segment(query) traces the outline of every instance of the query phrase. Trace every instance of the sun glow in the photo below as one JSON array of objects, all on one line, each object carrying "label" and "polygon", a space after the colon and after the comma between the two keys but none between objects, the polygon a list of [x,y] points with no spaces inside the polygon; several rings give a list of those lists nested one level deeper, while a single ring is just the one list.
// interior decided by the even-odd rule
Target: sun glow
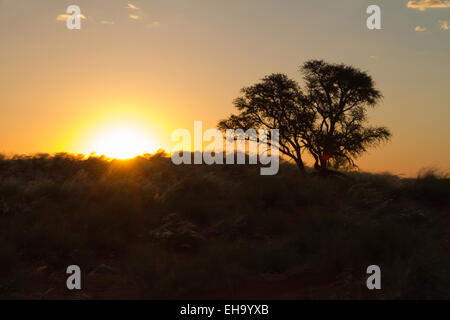
[{"label": "sun glow", "polygon": [[93,142],[91,146],[92,151],[99,155],[105,155],[106,157],[118,159],[129,159],[147,153],[151,153],[156,151],[153,141],[149,138],[147,134],[136,128],[130,128],[126,127],[124,128],[114,128],[105,132],[103,132],[93,139]]}]

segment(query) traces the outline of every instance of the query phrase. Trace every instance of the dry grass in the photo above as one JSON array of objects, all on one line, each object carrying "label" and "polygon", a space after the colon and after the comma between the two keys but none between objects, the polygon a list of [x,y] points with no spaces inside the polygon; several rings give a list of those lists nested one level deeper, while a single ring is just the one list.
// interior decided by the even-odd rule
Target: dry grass
[{"label": "dry grass", "polygon": [[[355,173],[328,179],[312,176],[302,178],[294,166],[284,163],[276,176],[260,176],[258,168],[253,166],[174,166],[164,154],[142,157],[127,161],[108,161],[99,157],[86,159],[61,153],[55,156],[41,155],[30,157],[0,158],[0,297],[9,299],[32,298],[265,298],[333,298],[343,299],[450,298],[450,219],[450,178],[434,171],[419,174],[418,179],[402,179],[396,176]],[[65,287],[65,268],[71,264],[78,264],[83,272],[83,292],[70,292]],[[376,292],[368,291],[365,286],[365,268],[371,264],[381,265],[383,290]]]}]

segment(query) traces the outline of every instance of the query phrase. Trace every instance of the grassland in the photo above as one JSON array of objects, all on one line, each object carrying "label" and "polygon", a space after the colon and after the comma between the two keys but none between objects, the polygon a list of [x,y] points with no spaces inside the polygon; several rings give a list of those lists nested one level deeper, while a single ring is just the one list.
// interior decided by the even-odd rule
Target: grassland
[{"label": "grassland", "polygon": [[[311,173],[303,178],[294,165],[283,163],[277,176],[260,176],[257,166],[176,166],[163,153],[122,161],[113,161],[92,157],[88,159],[67,154],[6,157],[0,157],[0,299],[129,299],[231,298],[312,299],[413,299],[450,298],[450,178],[433,171],[426,171],[414,179],[404,179],[390,174],[347,173],[343,176],[324,178]],[[80,265],[82,272],[82,291],[69,291],[66,287],[66,267],[73,264]],[[366,267],[373,264],[380,265],[382,272],[382,290],[370,291],[366,288]]]}]

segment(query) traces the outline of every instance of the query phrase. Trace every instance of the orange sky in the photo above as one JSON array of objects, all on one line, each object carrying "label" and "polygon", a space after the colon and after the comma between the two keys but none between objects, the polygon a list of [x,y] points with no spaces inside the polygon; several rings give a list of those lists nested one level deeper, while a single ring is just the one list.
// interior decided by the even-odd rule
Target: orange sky
[{"label": "orange sky", "polygon": [[[371,1],[325,0],[319,2],[286,0],[274,1],[264,0],[190,1],[178,0],[132,1],[104,0],[80,1],[48,1],[0,0],[0,151],[8,154],[64,151],[89,153],[98,137],[115,127],[135,127],[149,140],[149,149],[161,147],[170,151],[173,145],[170,140],[171,132],[179,127],[193,130],[193,120],[202,120],[204,129],[214,127],[218,121],[233,112],[232,101],[239,93],[240,88],[254,83],[271,72],[283,72],[298,80],[297,67],[306,60],[316,58],[351,64],[370,73],[385,97],[379,107],[370,114],[371,123],[388,126],[394,134],[390,143],[372,150],[358,161],[362,170],[414,175],[422,168],[433,166],[446,170],[450,169],[450,59],[450,32],[442,21],[450,20],[450,8],[429,8],[423,11],[407,7],[407,1],[381,1],[383,30],[370,31],[365,28],[365,10]],[[71,4],[78,4],[86,18],[82,22],[82,29],[70,31],[57,17]]]}]

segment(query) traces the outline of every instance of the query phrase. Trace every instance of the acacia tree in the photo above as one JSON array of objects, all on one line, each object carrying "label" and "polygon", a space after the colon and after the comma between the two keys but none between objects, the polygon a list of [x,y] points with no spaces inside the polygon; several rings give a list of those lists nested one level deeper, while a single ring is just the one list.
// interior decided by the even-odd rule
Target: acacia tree
[{"label": "acacia tree", "polygon": [[354,160],[358,156],[365,152],[367,148],[383,141],[389,140],[391,134],[387,128],[367,126],[367,108],[376,106],[383,95],[375,88],[374,82],[368,74],[353,67],[342,64],[330,64],[320,60],[309,60],[300,69],[304,76],[305,87],[305,102],[307,106],[315,115],[314,120],[311,124],[306,137],[308,150],[315,160],[315,169],[326,170],[330,162],[335,168],[356,166]]},{"label": "acacia tree", "polygon": [[314,167],[319,170],[326,171],[330,163],[336,168],[355,166],[354,159],[367,150],[370,146],[390,138],[391,134],[387,128],[367,126],[367,108],[375,106],[383,96],[374,86],[374,82],[368,74],[353,67],[340,64],[330,64],[320,60],[309,60],[300,69],[304,76],[305,88],[303,92],[298,83],[283,74],[273,74],[263,78],[261,82],[249,87],[244,87],[241,91],[243,95],[234,100],[234,105],[239,113],[233,114],[227,119],[219,122],[218,129],[279,129],[280,138],[278,145],[270,145],[277,148],[280,152],[294,160],[300,170],[304,173],[305,169],[303,158],[303,154],[306,150],[315,160]]},{"label": "acacia tree", "polygon": [[234,100],[234,105],[240,113],[231,115],[228,119],[220,121],[218,125],[219,129],[223,130],[230,129],[241,129],[245,130],[252,129],[256,130],[261,129],[269,131],[273,129],[279,129],[279,141],[277,145],[272,145],[270,140],[258,141],[256,137],[246,136],[249,139],[254,139],[260,143],[270,145],[270,147],[278,148],[281,153],[293,159],[303,173],[305,170],[302,154],[306,147],[308,142],[303,138],[307,136],[306,132],[314,121],[314,113],[307,108],[302,107],[304,98],[299,87],[298,83],[290,79],[285,74],[272,74],[263,78],[261,82],[249,87],[244,87],[241,91],[243,95]]}]

